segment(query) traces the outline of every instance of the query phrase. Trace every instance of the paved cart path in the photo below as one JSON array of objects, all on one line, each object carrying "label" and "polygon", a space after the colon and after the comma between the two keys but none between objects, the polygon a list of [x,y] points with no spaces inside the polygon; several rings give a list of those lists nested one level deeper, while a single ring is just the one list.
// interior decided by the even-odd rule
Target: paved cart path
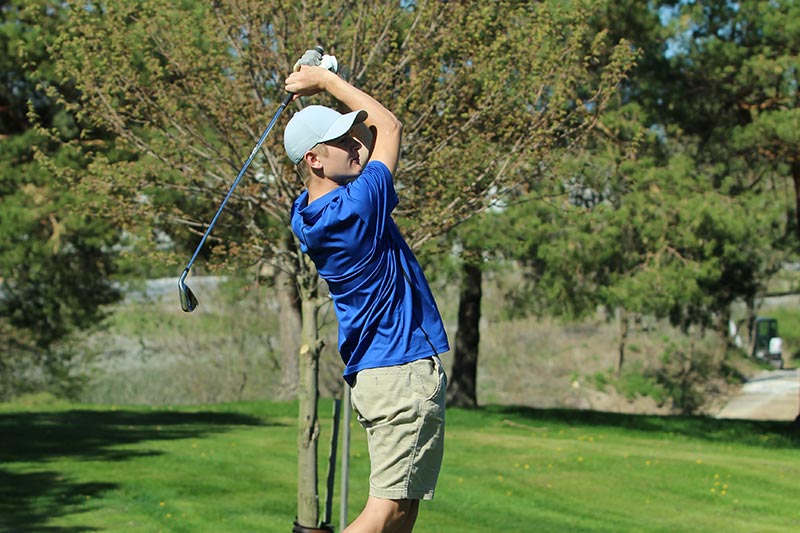
[{"label": "paved cart path", "polygon": [[765,371],[757,375],[745,383],[738,395],[733,398],[715,417],[719,418],[764,420],[791,421],[795,419],[800,411],[800,369]]}]

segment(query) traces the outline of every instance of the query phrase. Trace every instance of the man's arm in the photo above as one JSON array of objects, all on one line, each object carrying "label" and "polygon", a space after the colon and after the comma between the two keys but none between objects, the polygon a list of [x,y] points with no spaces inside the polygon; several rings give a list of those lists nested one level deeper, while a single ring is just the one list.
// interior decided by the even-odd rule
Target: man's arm
[{"label": "man's arm", "polygon": [[365,122],[375,133],[374,146],[371,159],[383,162],[394,176],[399,158],[402,125],[392,112],[371,96],[350,84],[332,72],[320,67],[312,66],[302,66],[299,71],[292,73],[285,81],[286,91],[305,96],[316,94],[322,91],[326,91],[351,110],[363,109],[369,114]]}]

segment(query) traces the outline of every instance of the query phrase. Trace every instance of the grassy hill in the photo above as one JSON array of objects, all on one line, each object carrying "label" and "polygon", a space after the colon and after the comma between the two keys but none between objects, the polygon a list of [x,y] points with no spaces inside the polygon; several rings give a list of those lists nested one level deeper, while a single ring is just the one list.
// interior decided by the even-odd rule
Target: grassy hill
[{"label": "grassy hill", "polygon": [[[200,307],[190,315],[180,310],[174,280],[168,280],[166,292],[134,291],[124,303],[115,307],[105,326],[83,342],[83,348],[90,356],[79,370],[90,379],[79,401],[107,404],[189,404],[286,398],[285,381],[281,379],[284,365],[277,336],[281,319],[275,304],[275,296],[268,287],[249,287],[234,283],[204,286],[199,279],[192,281],[201,299]],[[490,280],[485,288],[478,377],[478,399],[481,404],[521,405],[542,408],[579,408],[620,412],[665,414],[671,411],[665,391],[654,384],[656,372],[664,366],[665,356],[699,351],[715,355],[720,340],[712,334],[688,336],[660,322],[642,321],[632,324],[626,344],[624,375],[618,378],[612,373],[618,352],[618,325],[601,314],[578,323],[562,323],[551,319],[509,318],[502,294],[509,288],[507,279]],[[322,396],[331,397],[340,395],[342,364],[336,351],[335,323],[332,308],[323,309],[325,348],[322,355],[320,378]],[[758,369],[740,356],[726,362],[728,375],[713,376],[699,393],[705,404],[700,412],[712,412],[722,405],[740,377]],[[794,304],[777,308],[788,354],[800,347],[800,314]],[[434,288],[451,336],[456,332],[457,298],[453,287],[441,285]],[[444,356],[447,371],[453,359]],[[679,368],[680,359],[671,363]]]}]

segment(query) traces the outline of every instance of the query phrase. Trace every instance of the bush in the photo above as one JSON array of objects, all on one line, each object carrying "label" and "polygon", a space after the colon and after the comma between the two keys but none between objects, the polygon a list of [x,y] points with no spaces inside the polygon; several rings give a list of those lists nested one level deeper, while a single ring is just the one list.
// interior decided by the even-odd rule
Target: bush
[{"label": "bush", "polygon": [[720,360],[714,357],[707,351],[682,348],[673,343],[666,347],[658,363],[649,366],[640,361],[634,361],[624,367],[622,374],[618,377],[610,370],[603,372],[596,372],[590,379],[597,390],[603,392],[612,387],[628,400],[632,401],[639,397],[650,397],[660,406],[668,405],[674,412],[681,414],[696,414],[708,405],[708,398],[716,397],[726,385],[743,382],[744,376],[736,367],[732,358],[736,355],[733,351]]},{"label": "bush", "polygon": [[708,376],[707,358],[699,353],[695,358],[683,350],[672,347],[666,350],[662,357],[662,366],[655,370],[652,374],[656,382],[662,387],[672,403],[673,409],[682,414],[696,413],[703,404],[703,396],[699,389],[699,382],[704,381]]},{"label": "bush", "polygon": [[610,384],[609,374],[598,371],[593,375],[592,380],[596,389],[601,392],[605,392]]},{"label": "bush", "polygon": [[88,380],[88,374],[79,370],[85,357],[70,346],[65,344],[43,348],[22,347],[3,342],[4,355],[0,360],[0,401],[8,401],[26,395],[39,393],[52,395],[66,399],[77,399]]},{"label": "bush", "polygon": [[664,389],[649,371],[645,370],[643,364],[637,360],[625,368],[617,383],[617,390],[629,400],[633,400],[638,396],[644,396],[653,398],[659,406],[663,405],[668,399],[667,395]]}]

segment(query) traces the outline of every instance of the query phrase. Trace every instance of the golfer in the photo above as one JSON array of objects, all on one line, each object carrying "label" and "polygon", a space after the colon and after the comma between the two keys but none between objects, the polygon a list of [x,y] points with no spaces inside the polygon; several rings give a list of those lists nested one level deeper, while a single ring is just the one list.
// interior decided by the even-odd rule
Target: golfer
[{"label": "golfer", "polygon": [[[350,532],[411,532],[418,513],[420,499],[432,499],[443,456],[446,378],[438,356],[450,350],[441,317],[421,267],[390,216],[398,201],[393,180],[399,157],[402,125],[396,117],[375,99],[324,68],[303,65],[286,79],[286,91],[307,97],[325,91],[350,111],[344,114],[323,106],[311,105],[296,113],[287,124],[284,136],[285,150],[303,177],[306,189],[294,203],[290,222],[304,253],[308,254],[329,287],[339,326],[339,350],[344,363],[344,378],[351,387],[352,407],[367,434],[371,468],[369,497],[363,511],[345,531]],[[363,122],[369,128],[371,140],[357,133]]]}]

